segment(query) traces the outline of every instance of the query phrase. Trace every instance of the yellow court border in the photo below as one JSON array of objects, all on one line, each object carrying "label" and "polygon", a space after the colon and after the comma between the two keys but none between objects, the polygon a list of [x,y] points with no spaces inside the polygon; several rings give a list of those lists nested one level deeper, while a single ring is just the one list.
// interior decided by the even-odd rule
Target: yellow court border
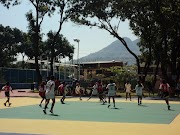
[{"label": "yellow court border", "polygon": [[[19,119],[0,119],[0,132],[11,133],[41,134],[56,135],[112,135],[110,134],[116,135],[120,135],[118,134],[125,135],[179,135],[180,133],[180,115],[178,115],[171,124],[154,124],[132,123],[123,123],[101,122],[91,122],[73,121],[45,120],[41,120]],[[40,102],[40,98],[11,98],[13,105],[12,107],[14,107],[30,105],[38,104]],[[147,103],[164,103],[164,101],[149,100],[145,100],[142,102]],[[0,109],[6,108],[1,104],[6,99],[0,99]],[[79,101],[79,99],[77,98],[73,98],[69,99],[66,100],[70,101]],[[117,100],[117,102],[131,102],[129,101],[121,100]],[[171,104],[180,104],[179,102],[171,102]],[[98,101],[98,99],[93,99],[90,101]],[[131,101],[134,102],[138,102],[135,100]]]}]

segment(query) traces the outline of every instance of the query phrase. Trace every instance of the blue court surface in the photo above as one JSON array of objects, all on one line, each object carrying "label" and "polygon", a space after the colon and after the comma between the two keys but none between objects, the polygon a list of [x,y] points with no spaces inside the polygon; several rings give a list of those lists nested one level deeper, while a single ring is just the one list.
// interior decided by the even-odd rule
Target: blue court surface
[{"label": "blue court surface", "polygon": [[[42,108],[39,107],[38,104],[13,108],[9,107],[10,108],[0,109],[0,118],[17,119],[24,119],[53,120],[57,120],[78,121],[99,122],[105,122],[126,123],[141,123],[162,124],[170,124],[176,117],[180,112],[180,104],[172,104],[171,106],[172,110],[167,110],[167,107],[165,103],[164,104],[160,103],[145,103],[139,106],[137,103],[133,102],[125,103],[127,102],[120,102],[116,103],[116,108],[114,108],[111,103],[110,108],[107,108],[107,103],[106,105],[102,105],[102,103],[98,102],[89,102],[69,101],[65,103],[67,104],[62,104],[59,102],[56,103],[54,109],[54,114],[51,114],[47,108],[47,112],[46,116],[43,112]],[[52,104],[49,104],[49,109],[51,105]]]}]

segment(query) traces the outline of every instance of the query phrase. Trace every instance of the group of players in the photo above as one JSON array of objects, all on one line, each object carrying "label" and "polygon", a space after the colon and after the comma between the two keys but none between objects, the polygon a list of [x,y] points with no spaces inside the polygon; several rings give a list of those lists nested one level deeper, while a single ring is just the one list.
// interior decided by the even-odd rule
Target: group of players
[{"label": "group of players", "polygon": [[[91,95],[87,100],[88,101],[93,96],[98,96],[101,102],[102,100],[103,104],[107,103],[106,98],[107,96],[108,98],[108,108],[111,106],[110,101],[111,97],[113,100],[113,104],[115,109],[115,103],[116,89],[117,91],[116,84],[112,81],[114,80],[110,80],[109,84],[102,83],[101,80],[98,80],[97,82],[93,84],[92,88]],[[142,104],[143,90],[144,87],[141,81],[138,81],[137,84],[133,90],[129,81],[127,81],[125,85],[126,97],[126,101],[129,94],[130,99],[131,101],[131,92],[134,91],[135,91],[138,99],[138,105],[140,105]],[[49,99],[53,99],[52,107],[51,108],[50,112],[53,113],[53,108],[55,101],[55,95],[54,93],[50,96],[49,96],[51,92],[49,92],[52,87],[51,88],[52,83],[49,84],[49,80],[46,85],[46,90],[45,95],[43,98],[40,104],[40,107],[44,99],[46,98],[46,101],[44,110],[43,110],[46,115],[46,109],[49,102],[48,98]],[[162,92],[162,97],[165,101],[167,105],[168,110],[170,110],[169,99],[169,91],[170,87],[168,83],[167,84],[165,80],[163,80],[159,88]],[[63,105],[66,97],[66,92],[67,88],[65,82],[63,82],[58,86],[58,90],[62,96],[62,97],[60,100]],[[82,97],[82,90],[78,81],[76,81],[75,86],[75,92],[78,96],[79,95],[80,100],[82,100],[81,95]],[[52,91],[54,92],[54,88],[54,86]],[[55,84],[54,85],[55,87]]]},{"label": "group of players", "polygon": [[[88,100],[93,96],[97,95],[99,98],[103,103],[104,105],[107,101],[106,100],[106,94],[108,97],[108,103],[109,103],[108,107],[110,107],[110,99],[112,96],[114,106],[115,108],[115,101],[116,89],[116,85],[111,79],[107,86],[103,85],[99,79],[93,86],[92,93]],[[53,113],[53,110],[55,102],[55,85],[54,76],[51,76],[49,81],[46,82],[48,83],[42,82],[39,88],[39,94],[42,98],[39,105],[41,108],[42,104],[42,103],[45,99],[45,106],[43,110],[44,114],[46,114],[46,110],[49,103],[50,99],[52,99],[52,104],[50,110],[51,113]],[[57,89],[62,97],[60,100],[62,104],[66,104],[64,102],[66,97],[67,89],[65,82],[62,82],[57,88]],[[81,89],[79,81],[76,81],[75,84],[75,94],[78,95],[80,100],[82,100],[82,89]]]},{"label": "group of players", "polygon": [[[104,105],[107,101],[106,100],[106,95],[108,98],[108,108],[111,106],[110,101],[111,97],[113,99],[113,103],[115,108],[115,104],[116,88],[117,90],[116,85],[111,79],[109,83],[109,84],[102,83],[101,80],[98,80],[97,82],[93,84],[92,88],[91,95],[87,100],[91,99],[92,96],[98,96],[101,102],[102,101]],[[45,99],[45,105],[43,109],[44,114],[46,114],[46,110],[48,106],[50,99],[52,100],[51,109],[50,107],[50,112],[53,113],[53,109],[55,104],[55,86],[54,76],[51,76],[49,80],[46,82],[42,82],[39,88],[39,94],[42,98],[42,100],[40,102],[39,106],[42,107],[42,103]],[[170,87],[168,83],[167,84],[165,80],[163,80],[159,88],[160,89],[162,90],[162,99],[163,97],[167,105],[168,110],[170,110],[169,99],[169,91]],[[137,85],[135,87],[136,94],[138,98],[138,105],[141,105],[142,103],[143,90],[144,86],[142,85],[141,81],[138,81]],[[1,89],[5,91],[5,95],[7,98],[6,103],[5,101],[4,106],[6,106],[8,102],[9,107],[11,105],[10,100],[10,91],[13,92],[9,82],[7,82]],[[62,96],[62,97],[60,100],[63,105],[66,97],[66,92],[67,88],[65,82],[62,82],[57,88],[58,92],[59,91]],[[75,84],[75,91],[76,95],[79,95],[79,99],[82,100],[82,90],[78,81],[76,81]],[[132,90],[131,85],[128,80],[125,85],[126,95],[126,101],[128,94],[130,97],[130,101],[131,99],[131,92]]]}]

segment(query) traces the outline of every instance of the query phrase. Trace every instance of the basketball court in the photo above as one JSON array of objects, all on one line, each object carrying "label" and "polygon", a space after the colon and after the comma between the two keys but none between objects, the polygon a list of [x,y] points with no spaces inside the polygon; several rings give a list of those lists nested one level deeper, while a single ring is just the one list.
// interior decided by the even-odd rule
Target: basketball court
[{"label": "basketball court", "polygon": [[[122,98],[117,98],[116,108],[115,109],[111,103],[111,108],[107,108],[107,105],[102,105],[97,98],[90,99],[88,102],[86,97],[81,101],[77,98],[67,98],[65,101],[66,104],[61,104],[58,96],[54,110],[54,114],[51,114],[48,108],[46,116],[38,105],[41,99],[40,98],[22,97],[11,98],[12,106],[8,107],[3,106],[4,101],[5,103],[6,98],[0,98],[0,135],[15,135],[28,134],[32,135],[36,134],[51,135],[109,135],[113,134],[116,135],[120,134],[123,135],[169,135],[180,135],[180,103],[175,101],[170,103],[172,110],[167,111],[167,107],[164,101],[156,100],[143,100],[142,106],[137,105],[137,100],[136,98],[131,101],[126,101]],[[51,102],[49,106],[50,109]]]}]

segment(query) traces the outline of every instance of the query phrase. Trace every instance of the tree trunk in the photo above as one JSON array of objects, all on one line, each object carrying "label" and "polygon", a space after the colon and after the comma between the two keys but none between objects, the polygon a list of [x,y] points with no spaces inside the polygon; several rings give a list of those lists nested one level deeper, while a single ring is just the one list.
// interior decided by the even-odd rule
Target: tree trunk
[{"label": "tree trunk", "polygon": [[119,36],[116,35],[116,36],[125,47],[128,51],[129,53],[133,55],[136,60],[138,70],[137,73],[140,74],[140,64],[138,56],[130,50],[125,40]]},{"label": "tree trunk", "polygon": [[144,74],[143,80],[144,78],[143,82],[144,82],[146,77],[149,70],[149,68],[151,64],[152,48],[151,47],[151,41],[149,41],[149,54],[145,65],[144,69],[143,73],[144,71],[143,76]]},{"label": "tree trunk", "polygon": [[151,85],[155,86],[157,79],[157,75],[159,71],[159,64],[160,64],[158,59],[157,63],[154,75],[153,84]]},{"label": "tree trunk", "polygon": [[35,34],[35,66],[37,79],[38,85],[42,82],[42,77],[40,73],[39,65],[38,61],[39,51],[39,34],[40,30],[39,25],[39,19],[38,10],[36,7],[36,19]]}]

